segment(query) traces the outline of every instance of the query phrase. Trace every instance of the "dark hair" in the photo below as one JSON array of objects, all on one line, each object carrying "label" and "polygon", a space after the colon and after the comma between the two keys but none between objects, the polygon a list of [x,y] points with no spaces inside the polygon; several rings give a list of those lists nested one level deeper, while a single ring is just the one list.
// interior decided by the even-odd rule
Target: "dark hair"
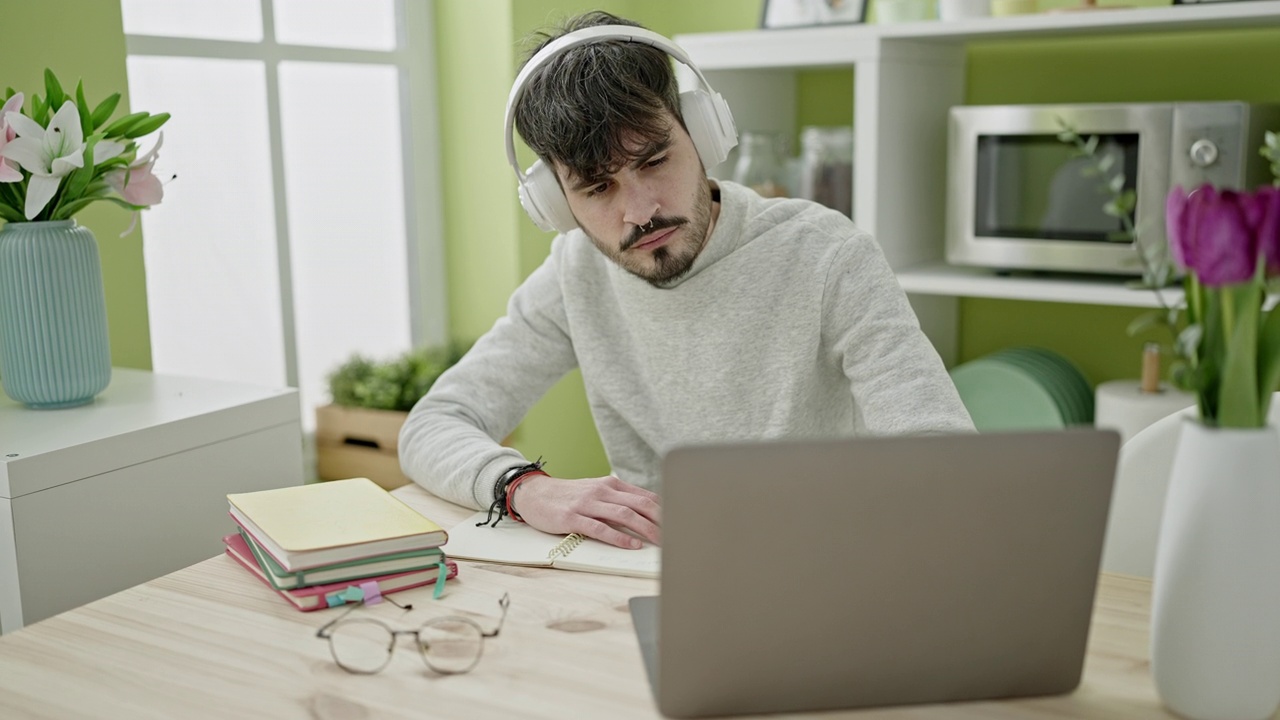
[{"label": "dark hair", "polygon": [[[575,47],[540,67],[528,80],[514,110],[515,127],[526,143],[546,162],[556,161],[570,169],[578,178],[591,179],[613,174],[630,161],[638,160],[637,151],[666,140],[670,133],[667,111],[683,126],[679,105],[679,91],[667,52],[646,44],[607,40]],[[593,11],[569,19],[558,31],[533,33],[527,41],[536,44],[525,59],[525,63],[550,42],[567,33],[589,27],[615,24],[643,27],[636,23],[601,11]]]}]

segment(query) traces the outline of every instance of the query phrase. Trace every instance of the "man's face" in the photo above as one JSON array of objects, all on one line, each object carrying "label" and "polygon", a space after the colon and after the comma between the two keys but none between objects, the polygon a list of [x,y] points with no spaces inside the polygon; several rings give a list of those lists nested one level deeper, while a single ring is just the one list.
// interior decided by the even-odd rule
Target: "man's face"
[{"label": "man's face", "polygon": [[635,157],[614,174],[603,177],[581,178],[556,162],[556,170],[572,211],[580,226],[600,251],[625,270],[655,285],[675,279],[686,273],[706,242],[711,215],[710,185],[695,148],[686,131],[671,116],[666,142],[637,144],[632,150]]}]

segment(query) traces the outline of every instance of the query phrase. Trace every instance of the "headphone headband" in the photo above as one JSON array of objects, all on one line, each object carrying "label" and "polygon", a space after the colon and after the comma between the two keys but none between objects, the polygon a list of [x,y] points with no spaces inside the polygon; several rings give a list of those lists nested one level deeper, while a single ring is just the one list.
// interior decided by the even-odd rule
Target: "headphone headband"
[{"label": "headphone headband", "polygon": [[602,25],[568,33],[550,42],[532,57],[519,72],[508,97],[504,122],[507,158],[517,177],[520,202],[535,224],[543,230],[566,232],[578,227],[578,223],[560,186],[553,168],[539,158],[526,172],[521,170],[516,157],[514,138],[514,108],[523,95],[525,86],[533,72],[565,52],[578,46],[608,40],[641,43],[661,50],[692,70],[701,87],[679,93],[679,114],[703,166],[709,168],[721,163],[738,141],[731,112],[721,97],[713,91],[702,72],[693,64],[684,50],[666,38],[646,29],[625,25]]},{"label": "headphone headband", "polygon": [[682,48],[663,36],[643,28],[626,25],[604,25],[586,28],[566,34],[550,42],[532,57],[519,72],[510,91],[506,107],[504,124],[507,158],[522,183],[526,178],[517,160],[514,142],[514,108],[521,97],[529,77],[537,69],[572,48],[606,39],[645,44],[660,49],[692,70],[705,90],[712,92],[708,81]]}]

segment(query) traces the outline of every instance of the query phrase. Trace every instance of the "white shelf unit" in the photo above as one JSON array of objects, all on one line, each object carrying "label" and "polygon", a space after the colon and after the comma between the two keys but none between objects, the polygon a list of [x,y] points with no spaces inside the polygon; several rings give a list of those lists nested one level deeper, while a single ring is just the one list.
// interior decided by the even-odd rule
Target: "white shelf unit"
[{"label": "white shelf unit", "polygon": [[[1127,280],[1110,277],[1044,275],[1021,273],[1006,275],[982,268],[957,267],[938,262],[909,267],[898,271],[899,284],[908,292],[915,294],[1043,301],[1065,303],[1080,303],[1145,308],[1160,308],[1159,300],[1154,290],[1130,287]],[[1160,290],[1165,302],[1171,305],[1180,303],[1184,294],[1180,288],[1173,287]]]},{"label": "white shelf unit", "polygon": [[[977,41],[1280,26],[1280,0],[1239,2],[972,19],[956,22],[931,21],[888,25],[856,25],[680,35],[676,39],[732,108],[739,130],[774,131],[791,137],[796,131],[797,73],[812,69],[851,67],[854,72],[855,173],[854,221],[875,235],[909,295],[924,328],[949,365],[956,356],[957,297],[966,296],[1144,307],[1158,306],[1153,294],[1126,288],[1124,279],[1055,279],[1000,275],[990,272],[948,267],[943,258],[945,227],[945,164],[948,109],[963,102],[967,43]],[[692,73],[679,65],[682,86],[693,86]],[[723,166],[710,172],[724,177],[729,171]]]}]

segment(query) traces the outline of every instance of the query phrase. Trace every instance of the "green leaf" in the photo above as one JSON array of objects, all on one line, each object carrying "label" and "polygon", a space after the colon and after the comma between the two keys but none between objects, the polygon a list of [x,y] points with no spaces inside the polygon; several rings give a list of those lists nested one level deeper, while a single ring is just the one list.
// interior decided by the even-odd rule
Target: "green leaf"
[{"label": "green leaf", "polygon": [[150,115],[146,112],[135,112],[118,119],[109,125],[103,132],[108,138],[122,135],[136,124],[142,121]]},{"label": "green leaf", "polygon": [[147,209],[147,207],[132,204],[122,199],[116,197],[104,196],[96,199],[107,201],[132,211],[139,211]]},{"label": "green leaf", "polygon": [[1259,364],[1259,383],[1260,417],[1264,418],[1268,417],[1269,406],[1274,392],[1280,390],[1280,311],[1274,309],[1268,313],[1261,327],[1258,352]]},{"label": "green leaf", "polygon": [[160,128],[170,117],[170,113],[159,113],[148,118],[134,125],[123,133],[124,137],[132,139],[144,136]]},{"label": "green leaf", "polygon": [[95,130],[103,125],[114,111],[121,97],[119,92],[113,94],[101,102],[91,113],[92,128]]},{"label": "green leaf", "polygon": [[31,119],[45,127],[47,127],[47,120],[45,119],[47,106],[42,98],[38,94],[32,95],[32,112]]},{"label": "green leaf", "polygon": [[14,96],[18,92],[12,87],[6,87],[5,96],[6,101]]},{"label": "green leaf", "polygon": [[[84,161],[83,165],[68,175],[63,188],[62,198],[73,200],[79,198],[83,190],[87,187],[93,176],[95,171],[92,161],[94,149],[103,136],[94,135],[89,137],[82,154]],[[56,216],[60,207],[55,207],[54,212]]]},{"label": "green leaf", "polygon": [[0,204],[0,217],[9,222],[24,222],[27,220],[22,213],[16,209],[12,208],[8,205]]},{"label": "green leaf", "polygon": [[[1119,193],[1123,190],[1126,179],[1124,173],[1118,173],[1109,180],[1109,189],[1114,193]],[[1112,156],[1105,156],[1105,160],[1110,160]]]},{"label": "green leaf", "polygon": [[1163,322],[1163,311],[1159,310],[1155,310],[1141,314],[1128,324],[1126,331],[1127,335],[1131,337],[1154,328]]},{"label": "green leaf", "polygon": [[99,197],[83,197],[74,201],[60,205],[52,219],[57,220],[64,220],[69,219],[88,205],[97,200],[104,199]]},{"label": "green leaf", "polygon": [[1175,387],[1183,391],[1192,392],[1196,391],[1191,379],[1192,373],[1189,367],[1184,361],[1176,360],[1171,363],[1170,368],[1170,377]]},{"label": "green leaf", "polygon": [[87,137],[91,135],[93,131],[91,115],[88,105],[85,99],[82,79],[77,83],[76,92],[76,103],[82,129],[83,136]]},{"label": "green leaf", "polygon": [[127,166],[133,160],[125,154],[123,154],[99,163],[96,167],[100,170],[107,169],[117,166]]},{"label": "green leaf", "polygon": [[64,103],[66,97],[64,90],[54,74],[50,69],[46,68],[44,72],[47,106],[55,111]]},{"label": "green leaf", "polygon": [[1261,289],[1257,283],[1252,282],[1223,289],[1223,300],[1231,304],[1236,317],[1227,339],[1227,351],[1222,372],[1219,415],[1219,426],[1247,428],[1261,426],[1262,420],[1258,414],[1258,376],[1257,355]]},{"label": "green leaf", "polygon": [[1104,173],[1110,170],[1114,164],[1116,158],[1112,155],[1108,154],[1101,157],[1098,162],[1098,167],[1100,171]]},{"label": "green leaf", "polygon": [[1084,152],[1089,155],[1093,155],[1096,151],[1099,142],[1099,138],[1097,135],[1093,135],[1088,138],[1085,145]]}]

